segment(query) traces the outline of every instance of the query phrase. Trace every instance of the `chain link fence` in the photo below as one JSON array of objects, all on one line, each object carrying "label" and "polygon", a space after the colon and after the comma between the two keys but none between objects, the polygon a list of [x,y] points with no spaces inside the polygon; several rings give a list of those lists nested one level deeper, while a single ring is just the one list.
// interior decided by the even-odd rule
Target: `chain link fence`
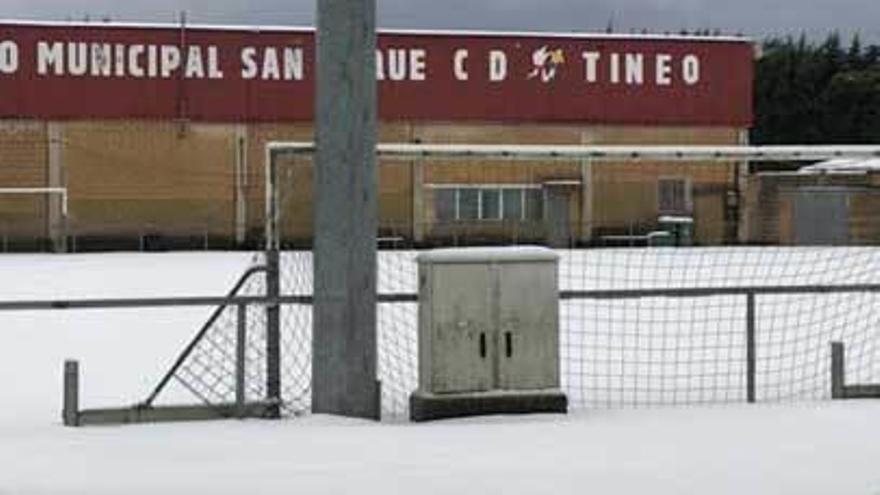
[{"label": "chain link fence", "polygon": [[[656,248],[652,249],[560,250],[560,346],[562,386],[573,409],[650,407],[757,402],[817,401],[831,398],[831,341],[845,342],[847,349],[847,378],[857,383],[880,383],[880,248]],[[281,398],[285,415],[307,414],[311,407],[311,251],[284,251],[280,259],[282,296],[300,298],[298,302],[281,305]],[[385,419],[407,418],[409,395],[416,389],[418,364],[418,304],[414,302],[380,302],[378,306],[379,378],[382,382],[382,412]],[[237,373],[236,346],[241,308],[224,307],[199,338],[173,377],[207,404],[235,403]],[[266,398],[266,314],[264,305],[247,308],[244,381],[248,401]],[[382,251],[378,259],[379,293],[416,293],[418,277],[415,251]],[[262,296],[266,292],[265,276],[257,273],[241,286],[238,296]],[[257,254],[254,265],[264,262]]]}]

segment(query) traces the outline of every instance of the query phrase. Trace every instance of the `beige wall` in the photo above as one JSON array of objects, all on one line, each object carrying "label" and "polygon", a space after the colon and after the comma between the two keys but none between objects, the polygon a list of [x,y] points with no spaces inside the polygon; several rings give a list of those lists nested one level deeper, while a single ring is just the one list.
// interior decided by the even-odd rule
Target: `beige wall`
[{"label": "beige wall", "polygon": [[[261,239],[264,219],[265,145],[271,141],[311,141],[313,133],[311,124],[204,124],[146,121],[76,121],[57,124],[63,139],[61,178],[70,191],[70,233],[76,235],[132,236],[147,233],[170,235],[203,235],[233,239],[243,230],[251,240]],[[474,163],[427,161],[399,161],[380,164],[379,181],[381,235],[411,237],[419,231],[429,236],[442,233],[433,230],[434,204],[427,184],[540,184],[560,179],[588,184],[574,189],[569,199],[573,233],[587,239],[593,230],[615,230],[634,222],[650,224],[657,218],[657,179],[674,175],[691,178],[694,189],[694,212],[698,242],[718,242],[723,238],[724,192],[734,186],[733,165],[692,165],[645,163]],[[380,127],[380,142],[545,144],[736,144],[740,130],[731,128],[641,127],[484,123],[431,123],[385,122]],[[35,122],[4,122],[0,126],[0,187],[48,184],[46,123]],[[306,160],[284,168],[284,237],[290,240],[308,240],[312,229],[313,167]],[[0,198],[0,219],[46,217],[45,206],[36,200],[23,201]],[[478,223],[461,226],[465,235],[508,237],[535,230],[535,225]]]},{"label": "beige wall", "polygon": [[[48,180],[48,140],[46,123],[31,121],[0,121],[0,188],[46,187]],[[45,195],[16,195],[0,194],[0,243],[4,236],[33,239],[47,236],[47,216],[48,202]]]},{"label": "beige wall", "polygon": [[153,232],[171,235],[199,234],[206,231],[212,235],[227,236],[232,234],[235,138],[234,127],[226,125],[193,124],[183,125],[167,122],[72,122],[65,125],[64,165],[70,197],[71,232],[80,235],[130,235]]}]

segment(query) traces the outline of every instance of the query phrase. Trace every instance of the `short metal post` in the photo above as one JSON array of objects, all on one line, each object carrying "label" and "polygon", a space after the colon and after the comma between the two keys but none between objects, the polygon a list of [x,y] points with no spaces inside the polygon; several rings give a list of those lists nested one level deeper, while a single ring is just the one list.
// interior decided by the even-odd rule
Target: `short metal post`
[{"label": "short metal post", "polygon": [[[266,188],[268,192],[266,199],[266,221],[265,226],[266,244],[266,296],[276,300],[280,295],[280,243],[279,222],[278,165],[275,160],[277,153],[267,149],[266,156]],[[269,417],[280,417],[281,386],[280,365],[280,305],[276,302],[270,302],[266,307],[266,400],[276,403],[269,410]]]},{"label": "short metal post", "polygon": [[756,319],[755,294],[751,292],[747,294],[747,331],[746,335],[747,355],[747,368],[746,372],[747,386],[747,403],[756,403]]},{"label": "short metal post", "polygon": [[832,399],[845,399],[846,392],[845,383],[845,351],[844,344],[840,342],[831,342],[831,389]]},{"label": "short metal post", "polygon": [[239,418],[244,418],[246,398],[245,380],[246,372],[246,338],[247,306],[244,304],[239,304],[237,308],[237,325],[236,348],[236,384],[235,393],[237,413]]},{"label": "short metal post", "polygon": [[[280,358],[280,307],[278,301],[268,303],[266,311],[267,323],[266,352],[266,387],[267,399],[275,404],[271,406],[270,416],[274,418],[280,417],[281,387]],[[276,300],[280,295],[280,255],[277,248],[270,248],[267,252],[267,296]]]},{"label": "short metal post", "polygon": [[63,424],[66,426],[79,426],[79,366],[77,361],[69,360],[64,362],[63,389]]}]

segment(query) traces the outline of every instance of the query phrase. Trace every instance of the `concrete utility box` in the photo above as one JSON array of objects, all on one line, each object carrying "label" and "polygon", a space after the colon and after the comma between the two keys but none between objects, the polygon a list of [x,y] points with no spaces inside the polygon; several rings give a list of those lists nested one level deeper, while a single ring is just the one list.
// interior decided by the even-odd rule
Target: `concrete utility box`
[{"label": "concrete utility box", "polygon": [[567,399],[559,388],[559,334],[557,269],[558,255],[552,250],[536,247],[512,248],[482,248],[437,250],[419,255],[419,389],[411,396],[411,418],[416,421],[477,414],[548,412],[567,412]]}]

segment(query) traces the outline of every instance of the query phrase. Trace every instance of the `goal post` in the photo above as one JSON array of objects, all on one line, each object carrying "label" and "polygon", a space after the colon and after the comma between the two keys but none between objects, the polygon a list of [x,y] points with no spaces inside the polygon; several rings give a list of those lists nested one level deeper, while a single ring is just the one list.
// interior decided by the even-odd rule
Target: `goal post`
[{"label": "goal post", "polygon": [[[53,250],[57,252],[64,252],[66,248],[69,209],[68,200],[68,191],[66,187],[0,187],[0,197],[45,196],[47,200],[46,227],[46,235],[53,246]],[[3,244],[7,242],[5,232],[2,240]]]},{"label": "goal post", "polygon": [[[589,160],[618,162],[651,160],[664,161],[724,162],[737,161],[796,162],[820,161],[841,158],[858,159],[880,158],[880,145],[790,145],[766,146],[657,145],[640,146],[622,145],[541,145],[475,144],[378,143],[376,147],[376,154],[379,159],[395,159],[408,160],[421,159],[470,160],[477,158],[514,161],[555,160]],[[287,142],[275,141],[267,144],[268,153],[310,156],[316,152],[316,143],[296,141]]]},{"label": "goal post", "polygon": [[[824,398],[830,381],[828,343],[839,338],[848,341],[855,356],[849,371],[863,381],[878,380],[876,352],[878,336],[873,330],[880,279],[880,258],[876,249],[819,247],[803,250],[775,247],[743,247],[732,250],[721,248],[638,250],[580,250],[568,252],[560,266],[563,382],[574,408],[813,399]],[[811,162],[841,158],[874,158],[880,156],[880,146],[566,146],[381,143],[375,149],[379,169],[397,163],[437,168],[423,175],[458,167],[481,179],[475,168],[516,169],[553,187],[567,187],[576,180],[546,180],[541,171],[583,162],[607,164],[609,175],[640,163],[724,170],[746,162]],[[406,393],[411,392],[415,365],[412,309],[394,308],[380,296],[404,287],[415,291],[413,261],[404,253],[379,253],[379,376],[383,379],[383,411],[404,415]],[[267,204],[272,203],[266,231],[269,245],[282,246],[284,216],[297,214],[286,205],[285,198],[303,202],[301,181],[310,176],[287,172],[309,170],[315,150],[314,142],[271,142],[266,147]],[[529,196],[513,188],[523,185],[483,174],[485,184],[501,191],[473,194],[475,211],[483,209],[499,218],[507,212],[507,195],[516,199],[510,211],[528,220]],[[460,200],[469,186],[457,179]],[[442,191],[442,184],[434,184],[431,193]],[[284,191],[296,184],[297,195]],[[488,198],[498,203],[487,208]]]},{"label": "goal post", "polygon": [[[512,239],[518,242],[545,241],[553,236],[554,224],[546,222],[551,213],[538,205],[530,214],[526,204],[534,197],[552,207],[556,196],[571,197],[581,219],[579,244],[592,239],[596,204],[627,200],[628,191],[636,191],[642,202],[653,196],[659,204],[660,216],[678,216],[696,200],[686,188],[699,189],[699,184],[677,185],[692,171],[715,176],[713,188],[726,187],[713,201],[726,204],[729,211],[712,213],[719,223],[722,215],[742,215],[748,179],[736,170],[751,162],[813,162],[843,158],[868,159],[880,156],[880,147],[868,145],[702,146],[674,145],[640,146],[472,144],[380,143],[375,147],[380,179],[411,175],[411,197],[379,198],[383,203],[410,204],[411,211],[401,212],[394,217],[400,226],[385,218],[380,219],[380,235],[421,243],[432,234],[424,231],[433,218],[430,203],[437,196],[467,193],[468,199],[478,195],[473,190],[490,186],[500,191],[489,196],[491,201],[504,194],[524,205],[512,214],[522,213],[523,221]],[[296,183],[297,208],[308,210],[318,194],[310,187],[312,176],[292,169],[308,170],[316,148],[312,142],[271,142],[266,145],[266,177],[276,177],[270,169],[283,162],[300,165],[284,168],[283,177]],[[645,232],[633,233],[648,228],[637,220],[620,221],[617,229],[606,233],[609,240],[635,239],[642,243]],[[714,233],[715,242],[744,242],[748,235],[730,225],[728,234]],[[310,226],[299,224],[297,236],[302,242],[309,243]],[[278,222],[273,226],[267,224],[267,240],[276,242]],[[380,195],[391,189],[402,189],[399,184],[381,187]],[[267,184],[267,202],[278,184]],[[442,178],[444,174],[450,177],[469,177],[465,182]],[[747,219],[738,216],[735,224],[745,226]],[[447,212],[448,217],[459,218],[460,211]],[[509,225],[504,214],[499,224]],[[511,202],[499,197],[502,206]],[[472,201],[485,204],[480,196]],[[497,215],[497,208],[488,215]],[[460,237],[454,232],[448,236]]]}]

